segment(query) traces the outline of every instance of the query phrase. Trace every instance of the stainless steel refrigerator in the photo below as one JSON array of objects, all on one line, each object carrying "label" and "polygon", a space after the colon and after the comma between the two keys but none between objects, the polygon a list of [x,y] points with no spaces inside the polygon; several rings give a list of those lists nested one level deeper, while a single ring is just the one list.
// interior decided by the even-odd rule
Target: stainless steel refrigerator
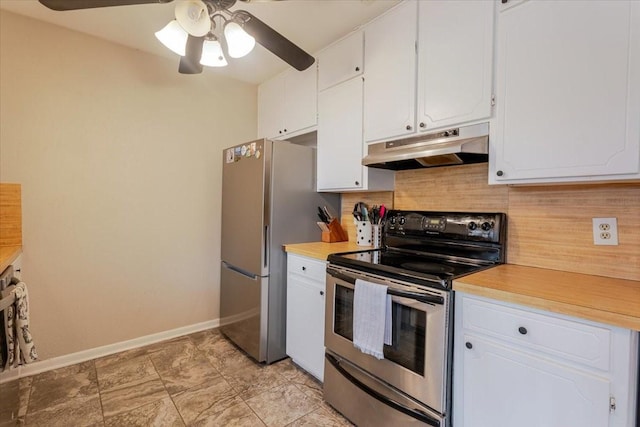
[{"label": "stainless steel refrigerator", "polygon": [[286,142],[262,139],[225,149],[223,153],[222,210],[220,300],[221,332],[258,361],[270,363],[286,357],[286,256],[282,244],[319,241],[322,234],[316,224],[317,206],[325,206],[336,215],[340,214],[339,194],[315,193],[315,148]]}]

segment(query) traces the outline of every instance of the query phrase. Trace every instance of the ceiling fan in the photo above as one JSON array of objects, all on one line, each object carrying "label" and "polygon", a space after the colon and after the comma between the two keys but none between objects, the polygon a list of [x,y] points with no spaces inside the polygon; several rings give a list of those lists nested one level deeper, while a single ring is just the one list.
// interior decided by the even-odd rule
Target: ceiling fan
[{"label": "ceiling fan", "polygon": [[[203,65],[212,66],[226,66],[226,57],[238,58],[250,52],[256,41],[264,47],[299,71],[305,70],[316,61],[313,57],[282,35],[247,11],[241,10],[231,11],[237,0],[180,0],[176,7],[176,20],[171,22],[164,28],[156,33],[156,37],[171,50],[181,55],[179,72],[183,74],[193,74],[202,73]],[[38,0],[42,4],[52,10],[63,11],[118,6],[159,3],[168,3],[174,0]],[[246,2],[252,0],[240,0]]]}]

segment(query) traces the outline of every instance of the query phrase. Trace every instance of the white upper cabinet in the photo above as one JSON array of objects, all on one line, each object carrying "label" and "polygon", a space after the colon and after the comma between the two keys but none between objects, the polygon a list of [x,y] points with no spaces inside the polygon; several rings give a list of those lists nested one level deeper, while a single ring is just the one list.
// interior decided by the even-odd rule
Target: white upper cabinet
[{"label": "white upper cabinet", "polygon": [[487,1],[466,0],[458,1],[431,0],[417,2],[409,0],[365,28],[365,142],[390,140],[419,133],[488,119],[492,113],[493,53],[493,39],[495,3]]},{"label": "white upper cabinet", "polygon": [[364,45],[363,42],[363,31],[357,31],[319,53],[317,57],[319,66],[318,71],[318,91],[321,91],[334,85],[345,81],[362,74],[364,69],[363,54]]},{"label": "white upper cabinet", "polygon": [[493,55],[494,3],[489,1],[465,1],[431,0],[419,2],[418,49],[418,131],[427,131],[448,126],[490,118],[491,113]]},{"label": "white upper cabinet", "polygon": [[370,24],[365,29],[364,130],[366,142],[394,138],[413,133],[415,129],[416,55],[417,19],[417,2],[410,1],[400,5]]},{"label": "white upper cabinet", "polygon": [[280,139],[293,136],[312,131],[317,123],[317,67],[315,63],[308,69],[303,71],[289,70],[260,85],[258,91],[258,138],[265,137],[275,139]]},{"label": "white upper cabinet", "polygon": [[319,78],[317,142],[317,191],[392,191],[394,187],[394,175],[392,171],[368,168],[361,164],[365,147],[363,136],[363,81],[362,77],[363,43],[363,31],[357,31],[330,46],[318,55],[319,67]]},{"label": "white upper cabinet", "polygon": [[509,1],[500,5],[497,36],[497,90],[495,123],[491,125],[490,183],[530,183],[640,179],[640,1],[590,1]]},{"label": "white upper cabinet", "polygon": [[350,188],[355,189],[364,189],[363,176],[366,168],[360,163],[363,157],[362,121],[363,109],[363,86],[361,78],[356,77],[350,80],[320,92],[318,96],[318,108],[319,114],[317,152],[317,190],[330,190]]}]

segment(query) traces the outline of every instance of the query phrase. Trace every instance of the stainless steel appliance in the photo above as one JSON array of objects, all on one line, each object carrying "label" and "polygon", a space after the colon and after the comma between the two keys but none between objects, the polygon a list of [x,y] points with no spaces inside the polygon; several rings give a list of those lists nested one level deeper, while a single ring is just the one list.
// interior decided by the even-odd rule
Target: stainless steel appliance
[{"label": "stainless steel appliance", "polygon": [[[450,426],[453,299],[451,293],[452,279],[491,267],[504,261],[506,216],[500,213],[464,213],[391,210],[385,223],[382,249],[329,255],[327,271],[325,341],[326,350],[325,359],[324,398],[357,425],[378,426],[423,424],[438,426]],[[353,346],[354,283],[358,279],[386,286],[392,298],[391,322],[392,338],[391,345],[383,345],[384,358],[380,360],[361,352]]]},{"label": "stainless steel appliance", "polygon": [[387,169],[398,170],[455,165],[466,163],[488,162],[488,145],[489,123],[481,123],[473,125],[451,128],[433,133],[426,133],[419,136],[392,141],[377,143],[368,145],[368,153],[361,163],[366,166]]},{"label": "stainless steel appliance", "polygon": [[237,345],[258,361],[270,363],[285,357],[286,277],[286,257],[281,245],[288,243],[318,241],[320,232],[315,223],[317,206],[327,206],[330,212],[340,213],[338,194],[315,193],[315,148],[294,144],[284,141],[273,141],[262,139],[226,149],[223,153],[222,209],[220,299],[221,331]]}]

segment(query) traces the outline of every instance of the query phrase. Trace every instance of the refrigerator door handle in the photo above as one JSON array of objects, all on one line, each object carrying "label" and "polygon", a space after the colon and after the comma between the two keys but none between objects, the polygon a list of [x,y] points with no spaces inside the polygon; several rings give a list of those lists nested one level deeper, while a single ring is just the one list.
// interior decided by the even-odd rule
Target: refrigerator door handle
[{"label": "refrigerator door handle", "polygon": [[263,245],[264,243],[263,262],[263,266],[265,269],[268,267],[269,245],[269,226],[265,224],[264,228]]},{"label": "refrigerator door handle", "polygon": [[244,270],[234,266],[224,261],[222,261],[222,263],[224,267],[237,273],[247,277],[253,280],[257,280],[259,276],[248,272]]}]

